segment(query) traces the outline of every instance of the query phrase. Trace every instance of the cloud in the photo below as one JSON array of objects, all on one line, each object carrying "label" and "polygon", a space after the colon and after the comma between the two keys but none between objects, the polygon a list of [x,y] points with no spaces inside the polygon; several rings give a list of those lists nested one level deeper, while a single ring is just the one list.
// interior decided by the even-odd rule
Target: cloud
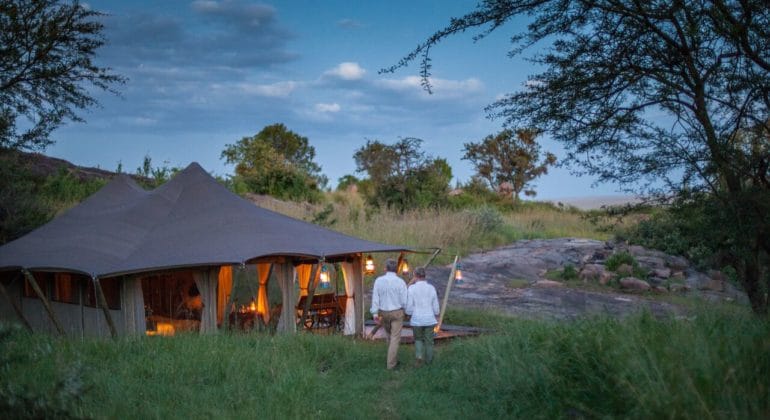
[{"label": "cloud", "polygon": [[317,103],[315,106],[315,110],[320,113],[336,113],[340,111],[341,109],[340,105],[336,103]]},{"label": "cloud", "polygon": [[336,22],[336,25],[341,28],[348,29],[358,29],[363,27],[364,25],[358,21],[357,21],[353,19],[344,18],[346,19],[341,19]]},{"label": "cloud", "polygon": [[341,79],[350,81],[362,79],[366,71],[356,62],[343,62],[333,68],[329,70],[324,73],[325,76],[329,76],[334,77]]},{"label": "cloud", "polygon": [[426,99],[431,99],[436,100],[459,97],[478,94],[484,90],[484,85],[478,78],[470,78],[463,80],[454,80],[434,78],[429,79],[432,86],[433,95],[429,94],[423,89],[422,80],[419,76],[408,76],[401,79],[381,79],[376,81],[375,85],[386,90],[407,93],[412,93]]},{"label": "cloud", "polygon": [[261,84],[239,83],[235,86],[238,91],[246,94],[259,96],[280,98],[289,96],[300,84],[300,82],[290,81],[283,81],[270,84]]},{"label": "cloud", "polygon": [[171,15],[140,13],[107,15],[103,18],[109,42],[103,51],[105,57],[114,69],[123,66],[134,67],[139,64],[160,63],[166,66],[181,66],[197,68],[238,69],[270,68],[296,59],[298,55],[287,50],[287,42],[294,38],[293,34],[279,24],[274,7],[260,4],[250,4],[240,1],[199,1],[192,2],[193,16],[184,20],[178,15]]}]

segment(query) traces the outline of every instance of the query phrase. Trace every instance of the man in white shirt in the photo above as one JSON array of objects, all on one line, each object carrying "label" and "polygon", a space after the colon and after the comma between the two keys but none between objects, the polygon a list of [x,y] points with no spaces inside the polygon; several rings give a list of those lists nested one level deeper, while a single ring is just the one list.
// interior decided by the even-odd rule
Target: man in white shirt
[{"label": "man in white shirt", "polygon": [[423,363],[430,364],[433,358],[434,330],[437,321],[436,317],[440,314],[437,293],[434,286],[428,283],[425,279],[425,269],[419,266],[414,272],[415,283],[408,287],[408,293],[406,309],[406,313],[411,315],[411,324],[414,336],[416,359],[415,363],[416,367],[420,367]]},{"label": "man in white shirt", "polygon": [[397,263],[394,259],[387,259],[385,265],[386,273],[376,279],[373,287],[371,312],[376,323],[383,326],[386,332],[388,345],[387,358],[387,369],[391,370],[396,368],[398,364],[398,351],[403,323],[404,313],[407,297],[407,288],[403,280],[395,274],[398,268]]}]

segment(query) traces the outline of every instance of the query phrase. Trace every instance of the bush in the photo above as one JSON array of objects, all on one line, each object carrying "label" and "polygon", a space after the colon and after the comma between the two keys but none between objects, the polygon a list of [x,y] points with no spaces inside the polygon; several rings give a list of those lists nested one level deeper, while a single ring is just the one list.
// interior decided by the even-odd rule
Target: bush
[{"label": "bush", "polygon": [[566,264],[561,272],[561,276],[562,280],[567,281],[576,280],[578,277],[578,272],[573,265],[569,264]]},{"label": "bush", "polygon": [[612,271],[616,271],[621,265],[626,264],[634,268],[638,268],[638,264],[635,259],[632,255],[626,252],[620,252],[612,255],[606,260],[605,265],[608,270]]}]

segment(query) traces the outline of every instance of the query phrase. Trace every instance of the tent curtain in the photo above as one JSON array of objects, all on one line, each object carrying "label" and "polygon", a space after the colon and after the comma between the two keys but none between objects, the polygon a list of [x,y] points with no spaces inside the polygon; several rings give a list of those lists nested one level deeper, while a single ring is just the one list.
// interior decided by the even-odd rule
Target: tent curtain
[{"label": "tent curtain", "polygon": [[296,274],[291,264],[287,263],[274,265],[275,274],[280,286],[282,295],[282,307],[280,317],[277,326],[277,331],[283,333],[292,333],[296,332],[296,314],[295,307],[296,301],[294,279]]},{"label": "tent curtain", "polygon": [[225,314],[229,315],[229,308],[225,308],[231,293],[233,284],[232,278],[233,272],[231,265],[220,266],[218,277],[217,304],[217,322],[221,325],[223,322]]},{"label": "tent curtain", "polygon": [[206,270],[196,271],[192,274],[201,296],[203,307],[201,314],[200,334],[211,334],[217,331],[217,289],[220,267],[216,267]]},{"label": "tent curtain", "polygon": [[345,307],[344,329],[343,332],[344,335],[351,335],[355,334],[355,297],[353,279],[355,279],[354,264],[349,262],[343,262],[341,264],[347,299]]},{"label": "tent curtain", "polygon": [[269,279],[272,267],[272,263],[257,263],[256,267],[259,284],[257,303],[257,311],[262,317],[266,325],[270,320],[270,311],[267,293],[267,283]]},{"label": "tent curtain", "polygon": [[135,334],[145,334],[146,330],[146,324],[143,293],[142,289],[141,278],[137,276],[128,276],[123,279],[123,295],[124,297],[123,308],[125,308],[125,325],[126,333],[130,335]]},{"label": "tent curtain", "polygon": [[297,279],[299,286],[300,292],[300,296],[307,296],[310,281],[310,277],[312,272],[313,264],[301,264],[296,267],[296,273]]}]

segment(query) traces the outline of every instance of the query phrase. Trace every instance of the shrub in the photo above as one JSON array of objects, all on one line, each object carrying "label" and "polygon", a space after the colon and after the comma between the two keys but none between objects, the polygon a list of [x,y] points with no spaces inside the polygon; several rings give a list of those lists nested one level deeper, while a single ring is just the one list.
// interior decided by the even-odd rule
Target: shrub
[{"label": "shrub", "polygon": [[564,281],[568,281],[575,280],[578,278],[578,272],[573,265],[569,264],[568,264],[566,265],[565,265],[561,273],[561,277]]},{"label": "shrub", "polygon": [[638,267],[638,264],[632,255],[626,252],[620,252],[612,255],[606,260],[605,265],[608,270],[612,271],[616,271],[621,265],[626,264],[634,268]]}]

